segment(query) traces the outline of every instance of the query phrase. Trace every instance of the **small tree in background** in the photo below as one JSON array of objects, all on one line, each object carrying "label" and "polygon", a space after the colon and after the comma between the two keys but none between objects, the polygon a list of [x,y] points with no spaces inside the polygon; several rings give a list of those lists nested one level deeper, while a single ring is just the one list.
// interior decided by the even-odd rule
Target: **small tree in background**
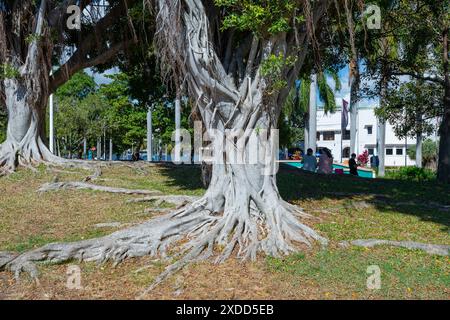
[{"label": "small tree in background", "polygon": [[[438,143],[430,139],[426,139],[428,140],[425,140],[422,146],[422,157],[423,165],[428,168],[433,169],[437,169],[438,149]],[[414,146],[409,149],[408,150],[408,155],[412,160],[416,160],[416,146]]]}]

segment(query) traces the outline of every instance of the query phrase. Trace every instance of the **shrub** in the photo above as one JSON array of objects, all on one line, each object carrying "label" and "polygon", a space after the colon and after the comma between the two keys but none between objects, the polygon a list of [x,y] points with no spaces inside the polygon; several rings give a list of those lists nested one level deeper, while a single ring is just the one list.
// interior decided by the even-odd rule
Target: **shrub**
[{"label": "shrub", "polygon": [[364,154],[359,155],[357,159],[359,164],[364,167],[366,167],[368,164],[370,160],[369,154],[368,150],[366,150],[362,153]]},{"label": "shrub", "polygon": [[397,170],[389,171],[387,173],[387,177],[391,179],[405,180],[414,181],[430,181],[435,180],[436,176],[434,171],[427,169],[423,168],[411,167],[404,167]]}]

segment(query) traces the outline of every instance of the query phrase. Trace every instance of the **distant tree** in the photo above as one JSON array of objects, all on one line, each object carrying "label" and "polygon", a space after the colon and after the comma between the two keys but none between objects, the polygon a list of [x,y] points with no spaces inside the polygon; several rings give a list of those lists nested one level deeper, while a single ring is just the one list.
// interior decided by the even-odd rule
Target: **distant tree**
[{"label": "distant tree", "polygon": [[[134,146],[137,153],[143,146],[147,131],[147,115],[148,107],[153,107],[152,116],[153,130],[158,139],[165,144],[171,144],[172,133],[175,129],[175,112],[173,102],[166,97],[162,95],[163,91],[159,91],[160,97],[153,91],[153,101],[148,101],[149,97],[140,91],[149,84],[144,84],[137,79],[134,73],[128,74],[122,72],[108,77],[114,80],[110,83],[101,86],[99,93],[105,100],[109,107],[104,112],[104,116],[107,120],[107,131],[113,140],[115,146],[116,152],[120,153]],[[190,108],[184,108],[182,115],[182,127],[187,129],[190,127],[188,119],[190,112]]]},{"label": "distant tree", "polygon": [[[426,139],[422,145],[422,154],[423,166],[431,168],[436,169],[436,164],[438,156],[438,143],[430,139]],[[415,146],[408,149],[408,153],[409,157],[413,160],[416,160],[416,146]]]},{"label": "distant tree", "polygon": [[[373,30],[365,34],[366,38],[364,42],[368,59],[368,70],[378,70],[377,74],[379,75],[378,88],[381,93],[381,110],[388,106],[388,93],[391,89],[399,86],[403,77],[408,77],[439,88],[441,103],[443,111],[443,115],[439,130],[440,141],[438,169],[437,173],[439,182],[450,183],[450,109],[449,32],[450,21],[449,8],[450,4],[448,0],[390,1],[379,0],[374,2],[382,7],[382,30],[377,31]],[[369,72],[371,79],[375,73]],[[376,47],[383,49],[389,48],[389,50],[380,50]]]},{"label": "distant tree", "polygon": [[399,87],[391,88],[388,94],[387,103],[384,109],[376,110],[380,114],[393,125],[396,136],[403,138],[407,136],[414,137],[418,134],[428,135],[434,133],[436,129],[436,123],[433,122],[443,116],[443,108],[441,99],[442,91],[440,87],[434,84],[421,81],[413,81],[401,84]]},{"label": "distant tree", "polygon": [[412,80],[411,82],[403,83],[398,87],[390,88],[388,95],[387,102],[384,108],[377,110],[377,114],[388,121],[393,125],[396,136],[402,138],[409,136],[416,139],[416,150],[417,152],[415,156],[416,166],[422,167],[422,145],[424,137],[436,132],[438,119],[443,117],[444,110],[442,104],[442,87],[430,82],[426,82],[419,80]]},{"label": "distant tree", "polygon": [[57,111],[55,115],[55,130],[59,144],[62,148],[62,154],[68,156],[77,153],[80,157],[83,153],[82,147],[85,140],[88,146],[94,146],[97,140],[101,138],[106,129],[110,126],[108,120],[105,116],[106,110],[110,107],[98,92],[94,92],[79,100],[62,99],[58,101],[57,107]]},{"label": "distant tree", "polygon": [[95,92],[98,86],[97,85],[94,78],[86,73],[83,69],[82,71],[75,73],[67,82],[57,89],[56,96],[60,99],[64,99],[81,100],[90,94]]}]

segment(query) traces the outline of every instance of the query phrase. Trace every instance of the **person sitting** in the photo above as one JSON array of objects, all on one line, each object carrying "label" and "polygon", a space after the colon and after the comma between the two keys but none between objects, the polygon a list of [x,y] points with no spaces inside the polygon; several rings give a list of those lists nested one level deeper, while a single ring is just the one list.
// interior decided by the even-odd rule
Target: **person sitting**
[{"label": "person sitting", "polygon": [[303,165],[303,170],[311,172],[315,172],[317,167],[317,160],[315,156],[313,155],[313,151],[310,147],[307,151],[307,155],[304,156],[302,161]]},{"label": "person sitting", "polygon": [[357,154],[353,153],[350,160],[349,159],[350,174],[356,176],[358,176],[358,165],[356,159],[356,155]]},{"label": "person sitting", "polygon": [[318,173],[327,174],[332,174],[333,172],[333,158],[331,152],[327,149],[322,149],[318,152],[320,153],[319,160],[318,169]]}]

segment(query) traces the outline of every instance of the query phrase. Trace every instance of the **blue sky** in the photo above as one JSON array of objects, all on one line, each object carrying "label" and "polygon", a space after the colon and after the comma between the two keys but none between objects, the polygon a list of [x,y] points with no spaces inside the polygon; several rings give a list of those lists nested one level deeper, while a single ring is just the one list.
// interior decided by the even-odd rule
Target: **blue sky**
[{"label": "blue sky", "polygon": [[112,80],[108,78],[107,79],[107,75],[118,73],[120,71],[116,68],[113,68],[108,70],[103,73],[94,73],[92,69],[85,69],[86,73],[94,77],[95,82],[99,85],[104,84],[108,84],[112,82]]},{"label": "blue sky", "polygon": [[[350,103],[350,97],[349,74],[349,68],[348,66],[340,70],[338,74],[340,78],[342,87],[340,91],[335,93],[337,106],[340,107],[342,106],[342,100],[344,99]],[[377,99],[361,99],[359,107],[362,108],[374,107],[378,106],[379,100]],[[332,88],[335,88],[334,82],[332,77],[328,77],[327,80],[329,84]],[[369,82],[370,83],[363,83],[362,86],[370,86],[373,84]],[[323,106],[323,102],[319,101],[318,104]],[[362,71],[364,71],[362,66]]]}]

